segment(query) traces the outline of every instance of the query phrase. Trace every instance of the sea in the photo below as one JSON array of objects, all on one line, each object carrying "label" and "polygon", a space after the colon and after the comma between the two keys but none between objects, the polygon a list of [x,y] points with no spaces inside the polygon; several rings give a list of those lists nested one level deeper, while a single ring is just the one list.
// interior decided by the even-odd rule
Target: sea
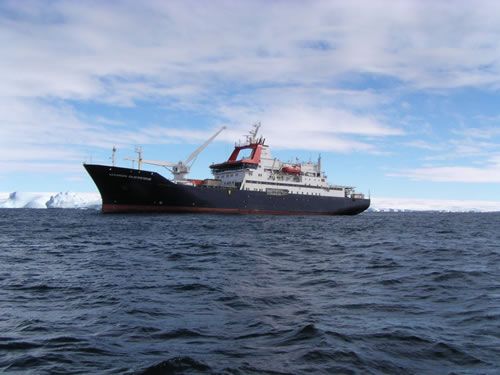
[{"label": "sea", "polygon": [[500,374],[500,213],[385,213],[369,212],[354,216],[310,217],[215,215],[104,215],[96,210],[58,209],[0,209],[0,372],[30,374]]}]

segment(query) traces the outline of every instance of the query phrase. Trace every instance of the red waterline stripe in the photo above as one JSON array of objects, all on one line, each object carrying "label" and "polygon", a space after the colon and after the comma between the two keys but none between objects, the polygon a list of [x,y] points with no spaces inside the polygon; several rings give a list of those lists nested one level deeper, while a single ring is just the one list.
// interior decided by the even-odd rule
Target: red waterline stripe
[{"label": "red waterline stripe", "polygon": [[193,207],[183,206],[178,207],[170,206],[157,206],[135,205],[102,204],[102,212],[105,213],[146,212],[158,212],[181,213],[211,213],[234,214],[259,214],[282,215],[333,215],[333,213],[323,212],[293,211],[271,210],[246,209],[218,208]]}]

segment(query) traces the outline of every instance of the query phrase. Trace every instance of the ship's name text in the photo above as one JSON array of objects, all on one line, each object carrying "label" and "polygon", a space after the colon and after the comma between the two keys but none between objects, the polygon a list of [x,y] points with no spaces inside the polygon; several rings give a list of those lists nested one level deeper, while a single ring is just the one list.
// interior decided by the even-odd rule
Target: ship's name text
[{"label": "ship's name text", "polygon": [[118,177],[125,178],[134,179],[138,180],[151,181],[151,178],[149,177],[138,176],[132,175],[126,175],[122,174],[110,173],[109,176],[114,177]]}]

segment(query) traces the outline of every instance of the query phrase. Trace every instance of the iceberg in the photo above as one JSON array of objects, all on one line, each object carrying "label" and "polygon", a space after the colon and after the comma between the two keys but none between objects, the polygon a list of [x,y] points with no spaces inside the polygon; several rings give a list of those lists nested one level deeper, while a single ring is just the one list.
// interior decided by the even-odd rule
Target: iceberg
[{"label": "iceberg", "polygon": [[46,202],[51,198],[51,193],[24,192],[14,192],[9,194],[8,194],[6,198],[0,199],[0,208],[46,208]]},{"label": "iceberg", "polygon": [[85,193],[63,192],[56,193],[46,192],[13,192],[11,193],[0,193],[0,208],[34,208],[38,209],[53,208],[86,208],[99,209],[101,205],[101,199],[99,193]]},{"label": "iceberg", "polygon": [[83,193],[61,192],[54,195],[53,194],[46,203],[47,208],[100,208],[101,204],[101,196],[97,193]]}]

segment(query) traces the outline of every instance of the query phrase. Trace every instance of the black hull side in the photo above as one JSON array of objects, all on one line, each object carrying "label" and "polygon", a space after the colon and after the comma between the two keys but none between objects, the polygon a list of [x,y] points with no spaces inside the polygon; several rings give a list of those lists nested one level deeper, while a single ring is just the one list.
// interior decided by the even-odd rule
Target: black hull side
[{"label": "black hull side", "polygon": [[245,191],[231,188],[186,186],[173,183],[156,172],[100,165],[84,164],[85,168],[94,181],[102,197],[102,211],[106,213],[117,212],[180,212],[254,214],[313,215],[354,215],[362,212],[370,206],[370,199],[358,199],[290,194],[279,196],[269,195],[264,192]]}]

